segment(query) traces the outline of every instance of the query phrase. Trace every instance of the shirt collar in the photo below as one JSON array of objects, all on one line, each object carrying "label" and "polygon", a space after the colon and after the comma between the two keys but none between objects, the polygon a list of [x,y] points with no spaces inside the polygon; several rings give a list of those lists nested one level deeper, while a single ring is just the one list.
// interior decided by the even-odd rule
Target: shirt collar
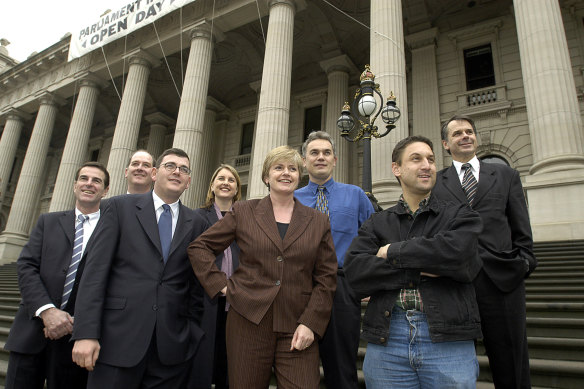
[{"label": "shirt collar", "polygon": [[321,185],[317,184],[312,181],[309,181],[308,185],[307,185],[311,192],[312,193],[317,194],[319,185],[320,186],[324,186],[326,188],[325,192],[330,193],[332,192],[332,186],[333,186],[335,182],[333,178],[331,176],[331,178]]},{"label": "shirt collar", "polygon": [[[162,205],[166,203],[152,190],[152,194],[154,205],[154,209],[157,210],[162,207]],[[178,214],[179,204],[179,200],[177,200],[177,201],[171,204],[167,204],[170,206],[173,217],[174,216]]]},{"label": "shirt collar", "polygon": [[[480,162],[476,156],[476,155],[468,162],[471,166],[473,172],[477,172],[478,175],[480,168]],[[453,160],[453,164],[456,170],[458,175],[460,176],[463,163],[455,160]]]},{"label": "shirt collar", "polygon": [[429,203],[430,196],[427,197],[423,199],[422,200],[419,204],[418,209],[414,212],[413,212],[408,204],[405,200],[403,196],[403,194],[401,194],[399,199],[398,202],[403,207],[406,212],[407,213],[414,216],[423,211],[428,207]]},{"label": "shirt collar", "polygon": [[88,216],[88,220],[87,222],[91,224],[95,223],[99,220],[100,214],[100,209],[97,209],[99,210],[95,212],[90,214],[83,214],[79,209],[75,208],[75,217],[77,222],[77,220],[79,215],[83,215]]}]

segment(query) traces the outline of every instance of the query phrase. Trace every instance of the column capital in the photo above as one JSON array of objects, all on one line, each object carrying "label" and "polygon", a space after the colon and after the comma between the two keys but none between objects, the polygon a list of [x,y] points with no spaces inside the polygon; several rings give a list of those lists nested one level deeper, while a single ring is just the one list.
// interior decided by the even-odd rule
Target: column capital
[{"label": "column capital", "polygon": [[13,120],[23,122],[27,120],[30,120],[32,116],[29,114],[19,109],[12,107],[8,107],[8,108],[1,112],[0,113],[0,117],[3,119],[0,119],[0,123],[4,123],[7,120]]},{"label": "column capital", "polygon": [[223,31],[218,28],[217,24],[212,24],[208,19],[203,19],[183,27],[183,32],[189,32],[191,41],[195,39],[205,39],[209,40],[213,39],[214,42],[222,42],[225,38]]},{"label": "column capital", "polygon": [[150,69],[159,65],[161,59],[159,59],[148,52],[140,48],[136,49],[128,52],[123,58],[129,59],[129,65],[135,65],[135,64],[144,66]]},{"label": "column capital", "polygon": [[429,29],[408,35],[405,38],[406,43],[408,44],[411,50],[417,49],[431,45],[436,45],[436,39],[438,35],[438,29],[434,27],[434,28]]},{"label": "column capital", "polygon": [[325,71],[327,75],[335,71],[341,71],[349,74],[358,72],[358,68],[354,64],[348,56],[343,54],[343,55],[338,56],[328,59],[319,62],[321,68]]},{"label": "column capital", "polygon": [[93,73],[92,72],[84,71],[85,72],[80,72],[75,75],[76,80],[80,81],[80,86],[87,86],[96,88],[101,89],[107,86],[107,82]]},{"label": "column capital", "polygon": [[160,112],[156,112],[144,116],[145,120],[151,124],[155,124],[167,126],[168,127],[176,125],[176,121],[170,117]]},{"label": "column capital", "polygon": [[298,12],[305,9],[307,5],[305,0],[265,0],[268,7],[269,8],[279,4],[283,4],[291,6],[294,8],[295,12]]},{"label": "column capital", "polygon": [[209,110],[216,112],[216,113],[221,111],[225,109],[225,105],[220,102],[216,99],[211,96],[208,96],[207,99],[206,105],[206,109]]},{"label": "column capital", "polygon": [[40,106],[41,105],[51,105],[60,106],[65,104],[67,102],[63,98],[51,92],[49,92],[45,90],[40,90],[35,96],[39,101]]}]

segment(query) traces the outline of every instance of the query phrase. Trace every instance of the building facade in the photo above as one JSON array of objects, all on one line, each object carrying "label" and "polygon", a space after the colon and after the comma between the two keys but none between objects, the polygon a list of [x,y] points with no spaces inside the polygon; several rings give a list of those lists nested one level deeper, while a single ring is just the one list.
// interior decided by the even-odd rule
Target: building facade
[{"label": "building facade", "polygon": [[241,174],[245,198],[263,197],[267,192],[260,178],[262,161],[269,150],[284,143],[299,148],[309,130],[326,130],[335,137],[339,159],[335,175],[338,181],[361,184],[362,146],[344,141],[335,125],[345,101],[351,101],[365,65],[370,64],[383,97],[394,93],[402,113],[395,129],[386,137],[371,141],[373,192],[384,208],[396,201],[401,191],[391,172],[391,151],[396,142],[410,134],[427,136],[434,142],[438,168],[452,163],[440,144],[440,124],[454,113],[468,114],[477,122],[480,159],[509,165],[520,172],[529,206],[535,241],[584,239],[584,209],[578,201],[584,191],[584,133],[582,123],[584,91],[584,1],[580,0],[370,0],[196,0],[144,27],[74,60],[68,62],[69,37],[19,63],[11,60],[3,46],[0,79],[0,255],[4,262],[16,259],[39,213],[73,208],[74,200],[71,188],[77,167],[86,160],[96,160],[106,164],[111,175],[110,195],[125,193],[124,169],[134,149],[145,148],[156,157],[167,147],[181,147],[191,156],[192,184],[181,199],[189,207],[202,205],[211,173],[220,162],[232,164]]}]

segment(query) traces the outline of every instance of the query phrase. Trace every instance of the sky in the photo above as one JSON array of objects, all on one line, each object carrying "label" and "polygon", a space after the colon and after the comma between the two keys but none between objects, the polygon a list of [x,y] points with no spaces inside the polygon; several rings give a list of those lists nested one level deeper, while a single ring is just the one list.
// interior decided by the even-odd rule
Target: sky
[{"label": "sky", "polygon": [[3,0],[0,9],[0,38],[6,38],[11,43],[7,47],[10,56],[20,62],[25,60],[32,52],[39,52],[59,41],[68,32],[76,31],[86,24],[98,21],[100,16],[108,9],[114,10],[125,4],[130,4],[132,0],[7,0]]}]

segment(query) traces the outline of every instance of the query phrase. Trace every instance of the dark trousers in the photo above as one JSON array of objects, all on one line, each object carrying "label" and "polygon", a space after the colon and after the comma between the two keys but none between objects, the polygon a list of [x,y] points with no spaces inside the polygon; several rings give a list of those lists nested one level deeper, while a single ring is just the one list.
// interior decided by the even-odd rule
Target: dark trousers
[{"label": "dark trousers", "polygon": [[330,321],[326,331],[319,345],[320,355],[323,367],[325,382],[327,389],[354,389],[358,387],[357,370],[356,365],[360,334],[361,305],[341,270],[338,271],[337,286],[334,298]]},{"label": "dark trousers", "polygon": [[213,374],[213,382],[215,385],[215,389],[229,389],[228,380],[227,360],[226,341],[225,337],[226,335],[226,323],[227,313],[225,309],[226,298],[221,296],[218,300],[216,330],[214,353]]},{"label": "dark trousers", "polygon": [[175,365],[164,365],[159,359],[157,350],[155,334],[153,334],[149,347],[144,357],[136,366],[130,367],[119,367],[106,364],[97,362],[93,372],[89,374],[87,389],[169,389],[183,388],[187,377],[187,368],[191,360]]},{"label": "dark trousers", "polygon": [[290,351],[293,334],[273,332],[273,311],[271,307],[258,325],[251,322],[239,314],[231,307],[228,313],[226,329],[227,351],[229,370],[229,383],[231,389],[249,389],[268,388],[273,367],[279,389],[317,389],[320,378],[318,360],[318,348],[316,342],[306,349],[301,351],[296,350]]},{"label": "dark trousers", "polygon": [[59,389],[63,388],[72,389],[85,389],[87,381],[87,371],[76,365],[72,360],[72,351],[73,343],[69,342],[70,336],[68,335],[60,339],[48,341],[46,346],[39,354],[26,354],[15,352],[10,352],[9,361],[6,379],[6,389],[43,389],[46,379],[47,389]]},{"label": "dark trousers", "polygon": [[508,294],[499,290],[482,269],[474,282],[481,321],[484,343],[494,384],[496,388],[531,388],[529,366],[528,348],[526,332],[526,319],[525,288],[524,281]]}]

